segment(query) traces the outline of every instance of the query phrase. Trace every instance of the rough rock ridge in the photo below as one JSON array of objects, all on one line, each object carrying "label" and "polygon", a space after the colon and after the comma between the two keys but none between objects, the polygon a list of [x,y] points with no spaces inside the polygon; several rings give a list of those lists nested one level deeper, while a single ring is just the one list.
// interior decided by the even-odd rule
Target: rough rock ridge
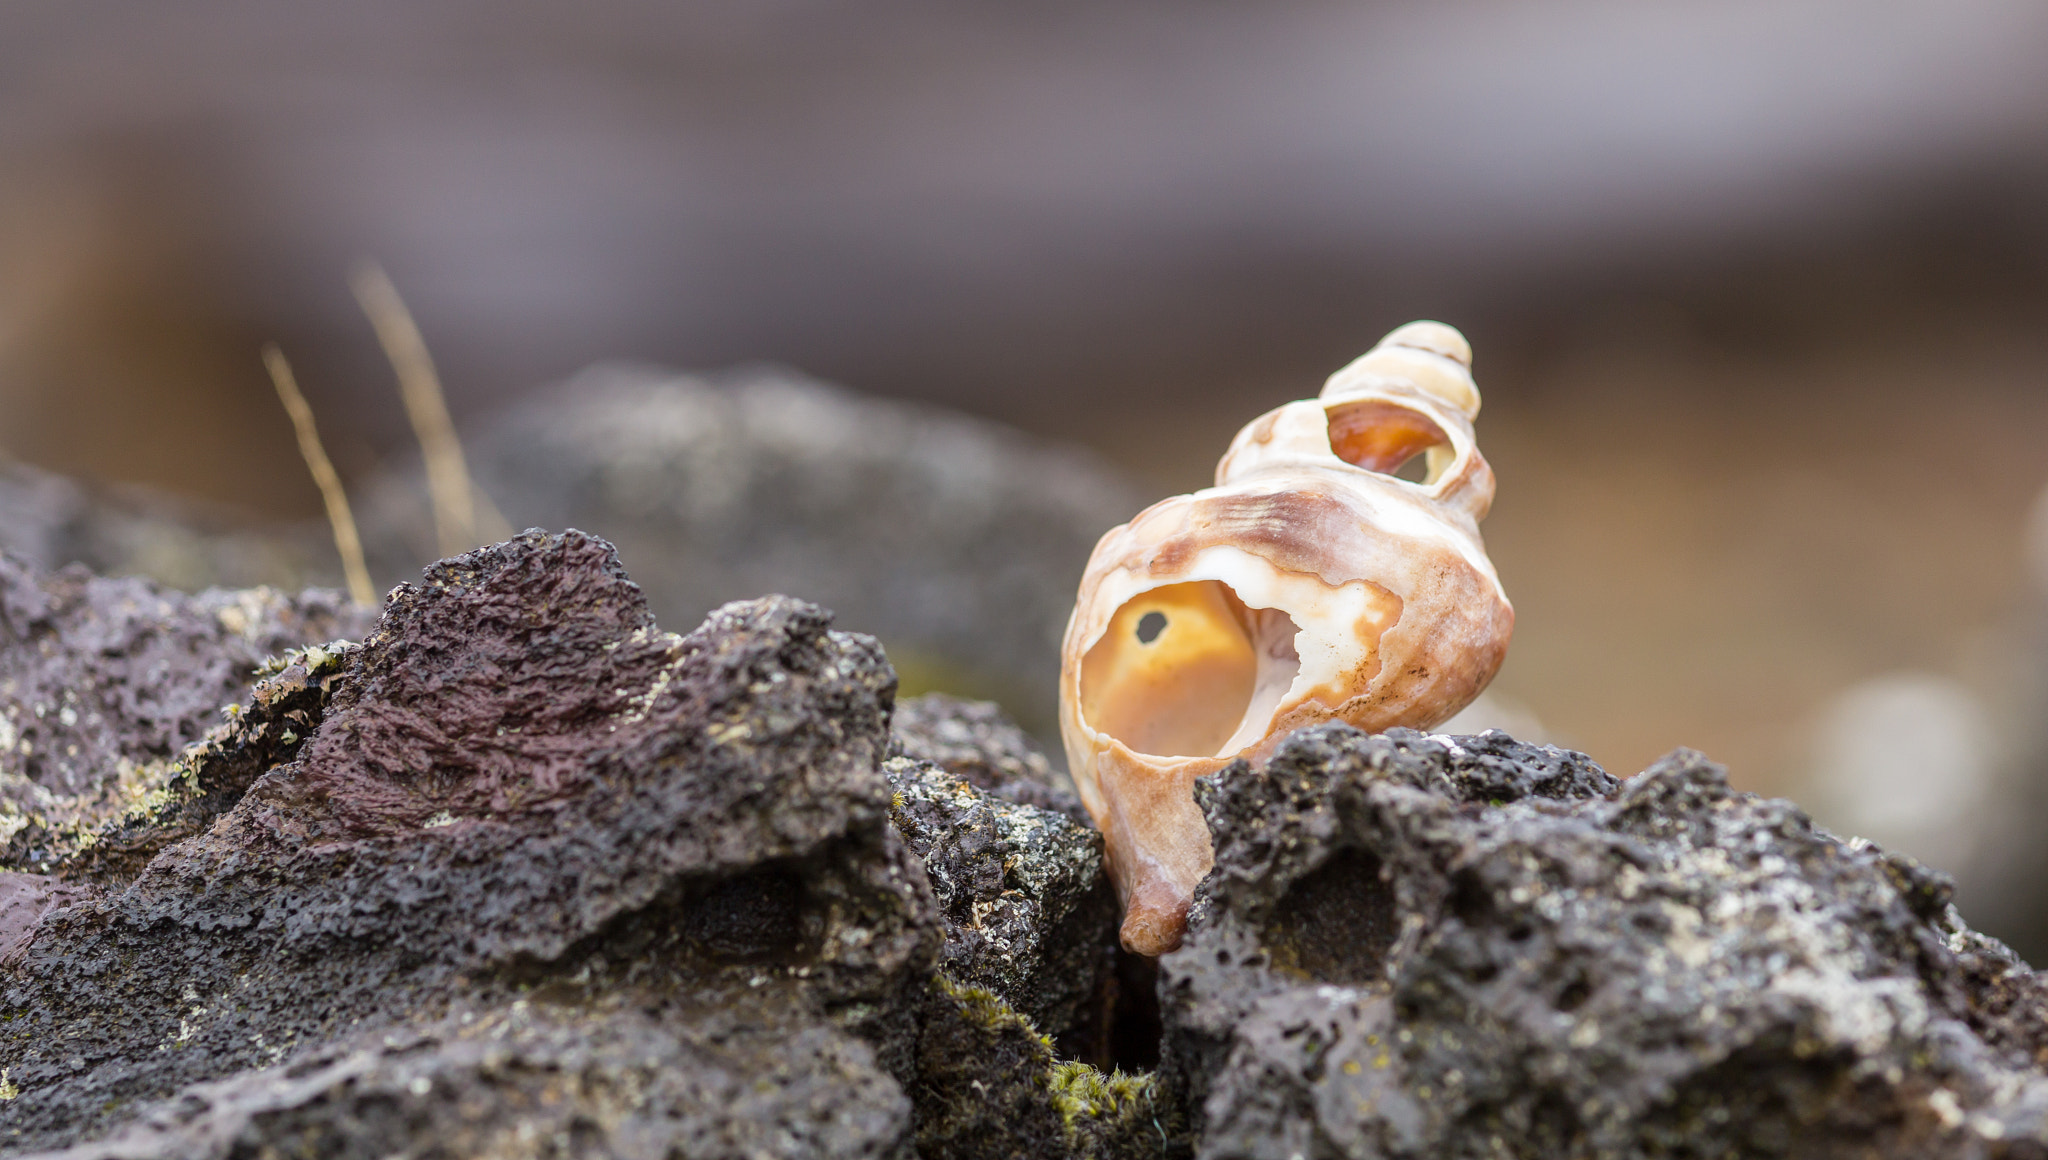
[{"label": "rough rock ridge", "polygon": [[[726,605],[685,637],[661,631],[607,544],[579,533],[534,533],[440,563],[394,593],[362,643],[299,647],[264,665],[229,717],[154,770],[146,791],[64,825],[23,819],[0,857],[0,1154],[87,1157],[427,1156],[832,1157],[2048,1157],[2048,997],[2036,973],[1961,923],[1941,875],[1817,829],[1792,805],[1731,792],[1717,766],[1684,752],[1623,783],[1574,753],[1509,740],[1322,728],[1295,735],[1263,769],[1238,764],[1197,787],[1216,839],[1217,869],[1198,891],[1186,945],[1159,963],[1160,1067],[1152,1074],[1105,1073],[1083,1063],[1140,998],[1110,974],[1115,915],[1100,881],[1100,838],[1058,809],[1024,739],[985,708],[941,699],[912,704],[892,736],[895,675],[872,639],[833,630],[823,609],[780,596]],[[0,667],[38,679],[129,662],[74,650],[60,631],[0,643]],[[216,639],[191,653],[205,671],[228,645]],[[24,574],[27,592],[80,582]]]},{"label": "rough rock ridge", "polygon": [[923,863],[947,926],[941,967],[953,981],[990,990],[1059,1044],[1064,1055],[1093,1061],[1107,1058],[1114,993],[1113,931],[1119,918],[1114,893],[1102,871],[1102,835],[1062,814],[988,794],[934,764],[897,757],[883,766],[896,792],[891,820]]},{"label": "rough rock ridge", "polygon": [[1217,840],[1218,870],[1200,890],[1186,946],[1162,960],[1166,1079],[1194,1117],[1199,1157],[1951,1157],[2048,1155],[2048,997],[2038,976],[1999,944],[1969,930],[1948,904],[1948,881],[1911,862],[1819,830],[1791,803],[1731,792],[1721,768],[1682,750],[1621,785],[1575,755],[1517,745],[1498,734],[1443,739],[1400,730],[1372,738],[1339,725],[1297,733],[1262,770],[1233,766],[1197,790]]},{"label": "rough rock ridge", "polygon": [[[878,774],[894,677],[872,642],[828,631],[819,609],[778,599],[725,609],[689,638],[659,632],[606,544],[573,534],[529,537],[436,565],[420,587],[402,587],[320,707],[316,728],[291,761],[271,767],[202,834],[166,848],[132,882],[44,917],[0,993],[0,1049],[7,1075],[0,1130],[14,1147],[71,1144],[143,1115],[91,1154],[225,1155],[253,1143],[337,1139],[424,1145],[460,1121],[481,1150],[530,1155],[555,1137],[622,1154],[889,1155],[899,1151],[911,1109],[887,1069],[908,1067],[925,969],[940,941],[929,888],[886,822],[890,791]],[[564,1086],[579,1094],[548,1120]]]},{"label": "rough rock ridge", "polygon": [[[872,639],[831,630],[824,610],[779,596],[725,606],[687,637],[659,631],[608,544],[583,535],[534,533],[430,567],[421,584],[399,586],[362,644],[307,648],[272,664],[240,709],[176,762],[165,792],[0,875],[0,920],[20,927],[0,972],[0,1150],[91,1156],[392,1155],[985,1156],[1104,1155],[1151,1090],[1056,1061],[1049,1041],[994,994],[939,973],[949,932],[923,867],[889,821],[896,794],[883,772],[895,677]],[[1027,812],[1063,838],[1034,857],[1032,914],[1064,913],[1092,895],[1100,843],[1059,814],[992,800],[982,818]],[[1057,994],[1060,985],[1042,980],[1022,1000]]]}]

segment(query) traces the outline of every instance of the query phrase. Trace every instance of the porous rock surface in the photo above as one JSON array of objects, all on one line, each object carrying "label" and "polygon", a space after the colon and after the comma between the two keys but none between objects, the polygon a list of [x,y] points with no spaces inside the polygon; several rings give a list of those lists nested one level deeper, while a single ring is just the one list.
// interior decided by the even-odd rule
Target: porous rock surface
[{"label": "porous rock surface", "polygon": [[[184,784],[215,786],[253,772],[239,793],[166,798],[178,835],[143,859],[102,859],[103,836],[0,878],[0,918],[42,908],[0,967],[0,1151],[85,1157],[368,1156],[1029,1156],[1071,1154],[1069,1139],[1104,1140],[1134,1101],[1060,1105],[1050,1045],[988,990],[953,983],[937,970],[945,928],[925,872],[889,823],[893,791],[882,772],[895,677],[872,639],[831,631],[824,610],[780,596],[725,606],[688,637],[659,631],[608,544],[586,536],[531,534],[431,567],[420,585],[400,586],[362,644],[303,650],[268,674],[229,722],[180,758]],[[161,821],[145,809],[115,822],[146,833]]]},{"label": "porous rock surface", "polygon": [[1102,870],[1102,835],[1061,813],[1008,800],[978,788],[935,764],[896,756],[882,767],[896,791],[891,819],[924,866],[947,924],[942,967],[954,981],[988,989],[1055,1041],[1069,1058],[1102,1059],[1107,1053],[1114,960],[1111,932],[1120,918],[1114,894]]},{"label": "porous rock surface", "polygon": [[[1185,946],[1159,962],[1160,1064],[1155,1075],[1106,1074],[1073,1057],[1099,1048],[1116,914],[1101,886],[1099,838],[1062,812],[1006,797],[1001,787],[1038,781],[1010,726],[972,705],[923,702],[890,734],[895,677],[876,642],[785,596],[730,603],[684,637],[661,631],[607,543],[536,532],[438,564],[393,595],[361,643],[298,648],[262,667],[234,713],[166,763],[147,793],[81,828],[25,823],[0,856],[0,1154],[108,1158],[304,1156],[1073,1157],[2048,1157],[2048,997],[2034,972],[1960,921],[1938,874],[1818,830],[1792,805],[1731,792],[1717,767],[1684,752],[1623,783],[1576,754],[1506,739],[1319,728],[1295,735],[1263,769],[1239,764],[1197,787],[1216,839],[1217,870],[1199,889]],[[8,640],[2,664],[71,655]]]},{"label": "porous rock surface", "polygon": [[[383,1143],[464,1138],[530,1155],[522,1130],[623,1154],[890,1155],[908,1125],[909,1107],[879,1056],[909,1053],[911,1035],[852,1037],[916,1003],[922,968],[939,941],[928,889],[887,825],[888,787],[877,775],[893,678],[873,643],[828,632],[821,611],[785,600],[727,610],[690,639],[659,632],[606,544],[581,536],[534,536],[437,565],[419,587],[402,589],[321,706],[317,729],[204,833],[167,849],[120,891],[52,913],[36,931],[0,998],[12,1097],[0,1110],[0,1128],[25,1147],[67,1143],[145,1111],[96,1154],[229,1154],[252,1139],[349,1140],[367,1156]],[[581,1094],[554,1124],[541,1114],[563,1086]]]},{"label": "porous rock surface", "polygon": [[90,824],[120,811],[158,775],[149,767],[170,761],[219,721],[223,707],[240,701],[264,659],[311,642],[363,635],[374,619],[337,592],[317,589],[290,596],[272,589],[209,589],[192,596],[140,578],[102,578],[76,566],[46,574],[11,556],[0,554],[0,841],[14,838],[25,825]]},{"label": "porous rock surface", "polygon": [[1167,1082],[1190,1107],[1200,1157],[1948,1157],[2048,1155],[2048,991],[2006,948],[1968,929],[1949,905],[1947,880],[1908,861],[1821,832],[1792,804],[1731,792],[1720,768],[1684,750],[1620,785],[1575,755],[1517,745],[1497,734],[1441,739],[1399,730],[1372,738],[1339,725],[1297,733],[1261,771],[1236,766],[1197,791],[1217,840],[1218,871],[1200,889],[1186,945],[1161,961]]}]

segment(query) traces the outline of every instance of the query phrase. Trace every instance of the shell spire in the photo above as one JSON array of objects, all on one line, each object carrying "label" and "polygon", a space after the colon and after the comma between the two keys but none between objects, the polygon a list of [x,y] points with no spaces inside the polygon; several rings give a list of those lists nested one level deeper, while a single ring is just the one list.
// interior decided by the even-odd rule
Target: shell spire
[{"label": "shell spire", "polygon": [[1512,632],[1513,614],[1476,529],[1491,503],[1495,481],[1472,436],[1480,401],[1465,337],[1440,322],[1405,325],[1328,380],[1319,397],[1283,405],[1242,428],[1218,464],[1215,487],[1155,504],[1101,538],[1088,564],[1064,641],[1060,698],[1063,741],[1083,802],[1105,834],[1109,868],[1126,911],[1120,937],[1128,950],[1153,956],[1178,947],[1194,887],[1213,864],[1210,834],[1192,796],[1193,781],[1241,757],[1261,762],[1289,732],[1321,721],[1342,720],[1367,730],[1435,725],[1471,702],[1497,672]]}]

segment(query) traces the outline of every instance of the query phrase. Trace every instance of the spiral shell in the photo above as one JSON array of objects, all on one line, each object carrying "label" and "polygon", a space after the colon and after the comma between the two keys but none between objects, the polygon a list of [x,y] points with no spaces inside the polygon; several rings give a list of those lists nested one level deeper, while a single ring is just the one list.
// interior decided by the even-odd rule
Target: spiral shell
[{"label": "spiral shell", "polygon": [[1126,909],[1120,937],[1130,951],[1155,956],[1179,945],[1193,888],[1213,864],[1209,832],[1192,796],[1192,782],[1240,757],[1262,761],[1288,732],[1336,719],[1374,732],[1398,725],[1427,728],[1453,715],[1481,692],[1502,662],[1515,618],[1477,532],[1494,494],[1494,477],[1475,445],[1472,423],[1481,405],[1464,336],[1439,322],[1415,322],[1397,329],[1371,351],[1329,378],[1318,398],[1288,403],[1243,427],[1218,465],[1215,487],[1156,503],[1102,538],[1089,561],[1063,643],[1061,727],[1071,769],[1086,806],[1105,835],[1109,868]]}]

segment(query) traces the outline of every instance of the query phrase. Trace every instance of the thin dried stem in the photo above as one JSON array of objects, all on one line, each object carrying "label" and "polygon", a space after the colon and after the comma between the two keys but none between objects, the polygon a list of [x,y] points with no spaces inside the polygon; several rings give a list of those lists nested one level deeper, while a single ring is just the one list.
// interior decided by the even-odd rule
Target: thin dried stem
[{"label": "thin dried stem", "polygon": [[344,488],[319,439],[312,411],[297,386],[290,366],[275,343],[266,345],[262,356],[282,403],[293,424],[303,458],[322,496],[351,596],[357,604],[367,607],[375,605],[376,597],[365,562],[362,546]]},{"label": "thin dried stem", "polygon": [[[509,528],[479,526],[477,495],[446,404],[442,387],[425,342],[394,284],[377,264],[367,261],[359,263],[351,273],[351,286],[393,366],[410,421],[422,449],[440,553],[445,556],[469,550],[484,538],[501,539],[509,535]],[[504,524],[502,516],[490,522]]]}]

